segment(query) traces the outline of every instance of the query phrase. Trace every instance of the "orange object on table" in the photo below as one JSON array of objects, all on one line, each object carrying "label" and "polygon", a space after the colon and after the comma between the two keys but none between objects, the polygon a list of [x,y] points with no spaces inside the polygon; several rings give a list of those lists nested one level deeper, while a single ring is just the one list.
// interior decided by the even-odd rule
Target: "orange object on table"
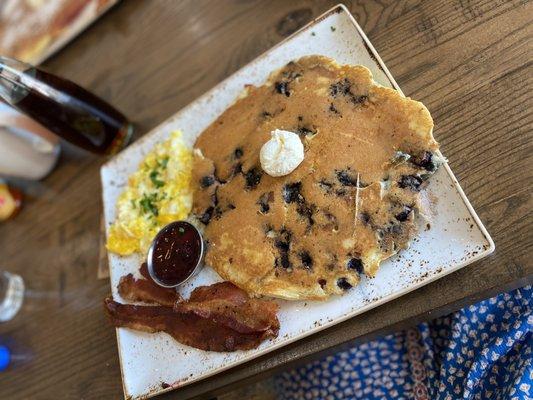
[{"label": "orange object on table", "polygon": [[22,207],[22,202],[23,194],[18,190],[10,187],[4,182],[0,181],[0,221],[4,221],[15,216],[19,212]]}]

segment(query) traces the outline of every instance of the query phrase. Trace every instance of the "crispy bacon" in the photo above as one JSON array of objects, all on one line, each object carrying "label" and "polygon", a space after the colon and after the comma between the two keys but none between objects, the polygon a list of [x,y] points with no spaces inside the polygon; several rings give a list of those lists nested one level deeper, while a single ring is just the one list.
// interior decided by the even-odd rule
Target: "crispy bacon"
[{"label": "crispy bacon", "polygon": [[249,333],[267,331],[273,327],[273,321],[275,321],[275,329],[279,331],[279,323],[276,316],[278,310],[278,306],[275,302],[255,299],[250,299],[247,293],[229,282],[222,282],[208,286],[199,287],[192,291],[189,301],[176,303],[174,309],[179,312],[184,313],[193,313],[203,318],[211,320],[219,324],[235,330],[241,333]]},{"label": "crispy bacon", "polygon": [[169,288],[171,289],[164,288],[158,285],[151,280],[145,279],[137,279],[131,274],[121,277],[118,286],[118,291],[121,297],[130,301],[135,301],[154,302],[163,305],[172,307],[176,301],[181,300],[181,296],[177,293],[175,289]]},{"label": "crispy bacon", "polygon": [[118,327],[124,327],[149,332],[164,331],[181,343],[204,350],[217,351],[232,351],[256,348],[263,340],[277,336],[279,329],[279,322],[276,315],[279,306],[274,302],[256,299],[250,299],[246,293],[229,282],[224,282],[197,288],[192,293],[188,301],[178,301],[173,307],[167,306],[147,306],[125,305],[116,302],[111,299],[105,299],[105,308],[113,324]]},{"label": "crispy bacon", "polygon": [[139,271],[142,276],[146,279],[155,284],[153,285],[157,285],[152,279],[150,275],[149,274],[147,264],[145,261],[144,263],[142,263],[140,268]]}]

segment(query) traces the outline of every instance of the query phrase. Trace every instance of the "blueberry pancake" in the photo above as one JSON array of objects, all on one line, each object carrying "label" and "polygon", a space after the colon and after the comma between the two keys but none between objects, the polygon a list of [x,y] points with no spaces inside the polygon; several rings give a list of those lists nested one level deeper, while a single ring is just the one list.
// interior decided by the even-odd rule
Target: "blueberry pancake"
[{"label": "blueberry pancake", "polygon": [[[420,206],[420,192],[441,163],[437,143],[432,136],[433,120],[423,104],[400,95],[397,91],[376,85],[368,68],[360,66],[338,65],[334,60],[320,56],[308,56],[288,64],[271,75],[267,83],[260,87],[248,86],[246,96],[241,98],[201,134],[196,143],[193,211],[205,226],[205,238],[208,244],[206,262],[223,277],[254,295],[265,295],[288,299],[324,299],[333,294],[340,294],[357,284],[361,275],[374,276],[383,260],[406,248],[417,230],[416,220]],[[260,149],[276,128],[298,133],[304,145],[304,160],[292,173],[274,178],[263,171],[259,160]]]}]

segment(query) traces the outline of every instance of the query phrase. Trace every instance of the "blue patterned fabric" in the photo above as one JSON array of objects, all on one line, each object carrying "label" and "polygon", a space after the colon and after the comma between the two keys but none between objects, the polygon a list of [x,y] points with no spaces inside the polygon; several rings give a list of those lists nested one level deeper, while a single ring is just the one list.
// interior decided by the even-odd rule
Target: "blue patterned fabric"
[{"label": "blue patterned fabric", "polygon": [[421,324],[417,327],[366,343],[283,374],[277,377],[280,398],[288,400],[313,399],[337,400],[346,399],[435,399],[439,400],[472,399],[506,399],[519,400],[533,398],[533,378],[532,355],[533,340],[532,287],[527,286],[509,293],[502,294],[428,323]]}]

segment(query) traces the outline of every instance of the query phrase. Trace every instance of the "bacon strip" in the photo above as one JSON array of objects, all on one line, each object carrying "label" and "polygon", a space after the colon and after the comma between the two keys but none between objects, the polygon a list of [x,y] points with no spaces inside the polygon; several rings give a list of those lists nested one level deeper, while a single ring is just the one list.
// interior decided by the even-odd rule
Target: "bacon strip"
[{"label": "bacon strip", "polygon": [[228,282],[221,282],[207,286],[201,286],[194,289],[191,294],[189,301],[192,302],[198,302],[219,299],[224,299],[232,302],[236,304],[242,304],[246,302],[250,299],[249,295],[243,290]]},{"label": "bacon strip", "polygon": [[155,284],[153,285],[157,285],[152,279],[150,275],[149,274],[147,264],[145,261],[144,263],[142,263],[140,268],[139,271],[142,276],[146,279]]},{"label": "bacon strip", "polygon": [[[247,293],[229,282],[221,282],[210,286],[198,287],[191,294],[190,299],[186,302],[180,302],[175,305],[175,310],[184,313],[193,313],[203,318],[210,319],[219,324],[235,330],[241,333],[248,333],[264,331],[268,331],[272,326],[272,321],[277,321],[276,314],[278,310],[278,305],[274,302],[254,299],[250,299]],[[279,329],[279,323],[276,329]]]},{"label": "bacon strip", "polygon": [[125,305],[116,302],[111,299],[105,299],[105,308],[113,324],[118,327],[124,327],[149,332],[165,331],[179,342],[199,349],[213,351],[228,351],[243,350],[255,348],[265,339],[276,337],[279,331],[279,322],[276,315],[279,307],[275,302],[255,299],[250,299],[246,293],[229,282],[223,282],[212,285],[196,288],[192,293],[188,301],[179,301],[173,307],[167,306],[147,306]]},{"label": "bacon strip", "polygon": [[151,280],[141,279],[137,279],[131,274],[121,277],[117,288],[121,297],[127,300],[137,302],[135,301],[154,302],[163,305],[172,307],[176,301],[181,300],[181,296],[177,293],[175,289],[170,289],[164,288],[156,284]]}]

